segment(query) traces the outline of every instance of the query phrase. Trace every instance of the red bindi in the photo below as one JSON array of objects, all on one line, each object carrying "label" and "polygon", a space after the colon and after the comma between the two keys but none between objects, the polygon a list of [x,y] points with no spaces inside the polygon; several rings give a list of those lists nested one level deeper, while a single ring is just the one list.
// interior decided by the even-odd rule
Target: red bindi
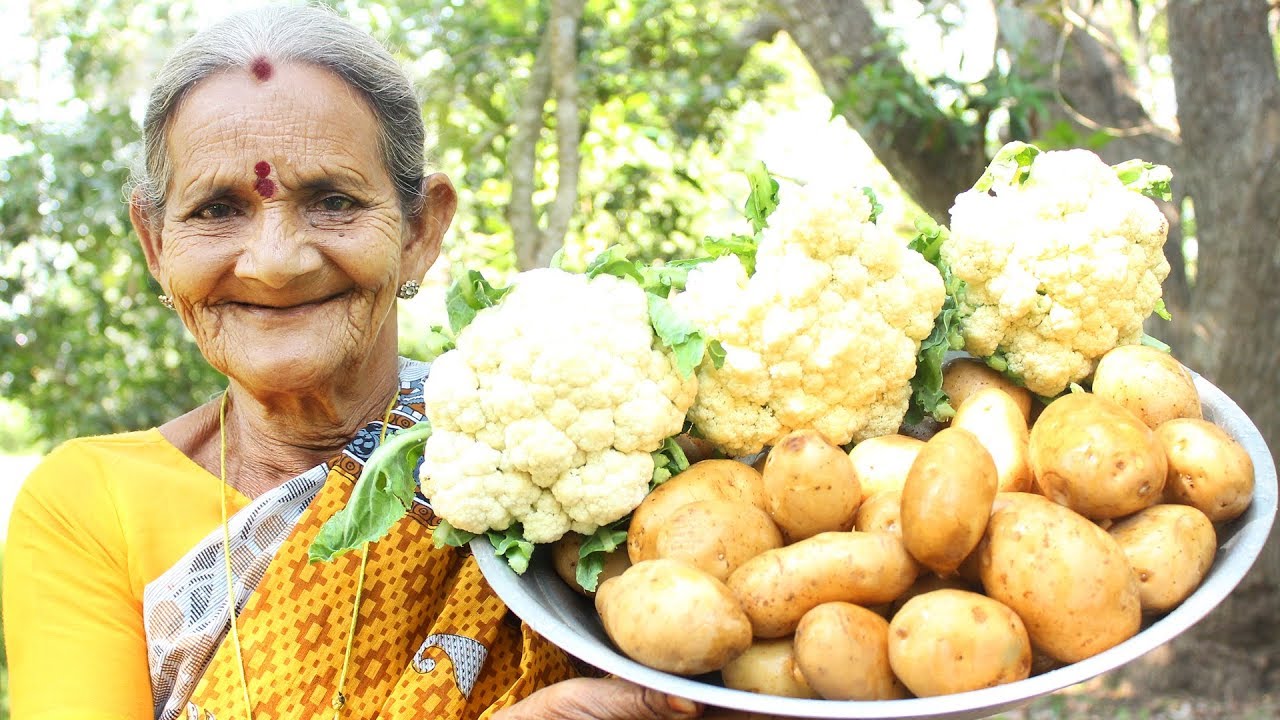
[{"label": "red bindi", "polygon": [[269,61],[264,57],[257,57],[251,64],[251,72],[257,80],[264,82],[270,79],[273,72],[273,68]]},{"label": "red bindi", "polygon": [[260,161],[254,167],[255,174],[258,178],[254,184],[254,188],[261,197],[268,198],[273,197],[276,188],[274,183],[268,176],[271,171],[271,166],[265,161]]}]

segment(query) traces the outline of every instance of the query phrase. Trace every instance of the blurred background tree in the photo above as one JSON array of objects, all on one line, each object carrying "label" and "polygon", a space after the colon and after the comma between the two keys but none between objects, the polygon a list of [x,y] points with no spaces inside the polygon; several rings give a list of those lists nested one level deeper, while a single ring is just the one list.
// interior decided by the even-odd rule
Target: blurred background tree
[{"label": "blurred background tree", "polygon": [[[404,351],[414,354],[416,330],[439,319],[439,293],[452,266],[482,269],[499,282],[516,270],[544,264],[561,246],[572,263],[616,242],[645,258],[686,256],[701,237],[733,221],[743,187],[737,173],[757,158],[791,179],[834,174],[874,185],[904,234],[919,213],[945,221],[953,197],[975,180],[992,151],[1008,139],[1028,140],[1046,147],[1089,147],[1113,162],[1139,156],[1175,168],[1175,199],[1163,207],[1172,224],[1165,298],[1176,319],[1149,329],[1245,407],[1274,448],[1280,447],[1280,404],[1272,391],[1280,361],[1280,258],[1275,239],[1280,212],[1280,87],[1276,5],[1265,0],[923,0],[393,0],[331,4],[391,44],[417,82],[435,141],[433,161],[460,189],[461,209],[429,292],[402,312]],[[179,39],[249,1],[206,4],[149,0],[33,0],[20,4],[0,53],[0,297],[0,449],[43,447],[72,436],[147,427],[183,412],[216,392],[224,380],[208,369],[176,319],[159,306],[128,224],[123,186],[137,158],[141,97],[149,76]],[[1131,678],[1149,693],[1180,691],[1227,699],[1280,686],[1280,637],[1252,630],[1280,614],[1280,551],[1274,543],[1227,607]]]}]

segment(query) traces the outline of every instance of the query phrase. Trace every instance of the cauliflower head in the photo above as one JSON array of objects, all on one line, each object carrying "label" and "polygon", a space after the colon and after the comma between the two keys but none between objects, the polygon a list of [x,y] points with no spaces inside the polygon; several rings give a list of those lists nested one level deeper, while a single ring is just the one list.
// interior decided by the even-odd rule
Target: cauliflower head
[{"label": "cauliflower head", "polygon": [[1161,283],[1171,270],[1162,251],[1169,224],[1152,200],[1124,185],[1115,171],[1089,150],[1047,151],[1036,156],[1023,183],[995,184],[992,194],[972,190],[959,195],[951,212],[950,238],[941,246],[941,256],[967,287],[959,299],[965,350],[979,356],[1003,355],[1010,373],[1022,379],[1029,391],[1052,397],[1091,374],[1102,354],[1119,345],[1138,343],[1143,335],[1143,323],[1161,300]]},{"label": "cauliflower head", "polygon": [[650,325],[645,292],[637,284],[608,275],[591,278],[550,268],[520,274],[500,304],[480,312],[458,335],[456,348],[437,358],[424,385],[426,414],[432,426],[420,475],[421,488],[437,514],[459,529],[474,533],[505,529],[519,521],[526,539],[537,544],[554,541],[570,530],[587,534],[630,513],[647,494],[654,467],[652,456],[666,438],[678,434],[697,391],[697,377],[682,377],[656,340]]},{"label": "cauliflower head", "polygon": [[779,202],[763,232],[756,256],[756,271],[749,278],[737,256],[727,255],[690,271],[685,290],[672,298],[673,308],[725,347],[723,366],[705,362],[698,369],[699,390],[688,418],[705,438],[727,453],[740,456],[755,453],[795,429],[815,429],[837,444],[897,432],[907,409],[920,341],[927,337],[946,296],[939,271],[899,238],[875,225],[873,199],[860,189],[839,183],[780,188]]}]

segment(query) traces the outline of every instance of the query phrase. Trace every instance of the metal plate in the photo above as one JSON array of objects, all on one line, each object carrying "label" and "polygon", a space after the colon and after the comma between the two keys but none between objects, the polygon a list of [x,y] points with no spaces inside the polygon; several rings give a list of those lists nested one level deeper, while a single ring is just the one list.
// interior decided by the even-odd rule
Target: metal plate
[{"label": "metal plate", "polygon": [[547,549],[540,548],[524,576],[515,575],[501,559],[496,558],[488,541],[482,535],[471,544],[481,570],[501,599],[536,631],[580,660],[626,680],[709,705],[790,717],[863,719],[926,718],[965,720],[985,717],[1084,681],[1128,663],[1180,635],[1220,604],[1242,579],[1257,558],[1269,534],[1277,507],[1277,476],[1274,461],[1260,433],[1238,405],[1199,375],[1194,377],[1201,396],[1205,418],[1220,426],[1246,448],[1255,466],[1254,500],[1242,518],[1218,527],[1219,550],[1212,567],[1200,587],[1176,609],[1161,617],[1146,622],[1142,631],[1129,640],[1091,658],[1021,681],[982,690],[937,697],[887,701],[829,701],[778,697],[733,690],[718,685],[716,675],[688,679],[639,665],[617,651],[608,639],[590,601],[571,590],[554,572]]}]

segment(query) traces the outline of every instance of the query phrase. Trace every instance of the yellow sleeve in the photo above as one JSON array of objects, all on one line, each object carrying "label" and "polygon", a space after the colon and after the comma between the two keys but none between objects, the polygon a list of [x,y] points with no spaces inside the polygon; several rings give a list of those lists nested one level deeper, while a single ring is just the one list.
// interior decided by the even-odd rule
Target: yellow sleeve
[{"label": "yellow sleeve", "polygon": [[12,510],[4,561],[3,596],[3,624],[10,668],[11,707],[14,720],[87,720],[148,719],[153,713],[140,594],[133,591],[128,556],[111,487],[94,454],[74,441],[52,452],[27,479]]}]

